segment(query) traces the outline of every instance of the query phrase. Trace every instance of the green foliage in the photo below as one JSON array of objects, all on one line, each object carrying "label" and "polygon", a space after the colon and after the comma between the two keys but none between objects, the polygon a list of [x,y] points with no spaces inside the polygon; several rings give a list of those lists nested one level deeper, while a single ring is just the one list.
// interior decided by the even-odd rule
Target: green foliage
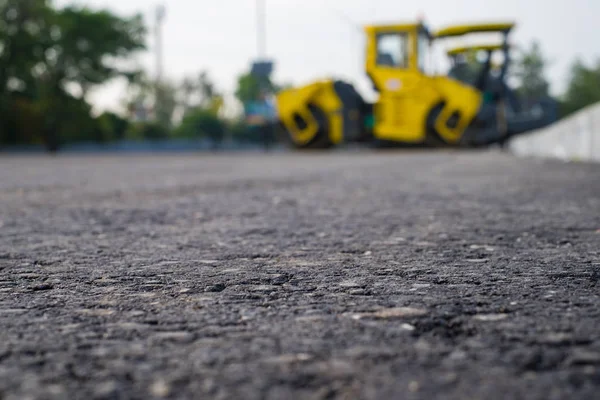
[{"label": "green foliage", "polygon": [[[12,91],[26,92],[31,95],[34,79],[31,70],[45,61],[45,52],[48,46],[48,33],[52,19],[52,11],[49,7],[49,2],[45,0],[0,0],[0,97],[6,97]],[[6,101],[3,106],[9,106]]]},{"label": "green foliage", "polygon": [[184,78],[179,86],[179,105],[185,114],[197,108],[209,109],[216,113],[220,111],[222,104],[222,97],[209,75],[207,71],[201,71],[198,77],[188,77]]},{"label": "green foliage", "polygon": [[126,58],[133,52],[144,48],[144,38],[145,30],[140,16],[136,16],[130,19],[123,19],[107,11],[92,11],[86,8],[68,7],[56,13],[56,34],[50,35],[51,39],[49,49],[50,55],[46,61],[46,66],[50,75],[57,79],[61,79],[79,84],[84,94],[89,86],[103,83],[125,72],[115,66],[114,60]]},{"label": "green foliage", "polygon": [[257,99],[258,99],[261,90],[261,86],[259,81],[256,77],[249,73],[243,74],[238,77],[237,88],[235,94],[236,98],[243,104],[246,104]]},{"label": "green foliage", "polygon": [[40,132],[43,130],[43,120],[40,112],[39,105],[22,95],[14,95],[6,110],[4,118],[1,125],[0,136],[0,144],[12,145],[25,144],[41,144]]},{"label": "green foliage", "polygon": [[167,82],[163,82],[151,85],[154,87],[155,105],[154,107],[157,123],[165,127],[171,129],[173,122],[173,114],[178,104],[177,97],[177,90],[175,86]]},{"label": "green foliage", "polygon": [[226,123],[222,120],[210,110],[198,108],[187,113],[184,117],[181,123],[174,131],[174,136],[181,138],[209,138],[214,141],[220,142],[223,138],[226,131]]},{"label": "green foliage", "polygon": [[98,117],[98,121],[103,130],[111,133],[110,137],[115,140],[120,140],[125,138],[130,125],[129,121],[112,112],[105,112]]},{"label": "green foliage", "polygon": [[517,91],[522,97],[533,99],[549,96],[549,88],[550,86],[546,77],[545,72],[548,62],[542,53],[541,46],[537,41],[533,41],[530,46],[516,61],[514,75],[519,81],[519,86]]},{"label": "green foliage", "polygon": [[130,125],[127,130],[125,135],[127,139],[134,140],[161,140],[166,139],[170,137],[170,129],[159,123],[155,122],[143,122],[141,123],[135,123]]},{"label": "green foliage", "polygon": [[[10,142],[43,142],[51,149],[57,149],[63,142],[77,140],[107,140],[112,137],[102,127],[102,122],[92,119],[84,96],[90,88],[121,75],[131,76],[131,71],[122,70],[116,66],[118,61],[128,58],[132,53],[144,48],[145,27],[140,16],[121,18],[106,10],[97,11],[73,6],[60,9],[53,7],[52,2],[44,0],[0,0],[0,131],[8,133],[2,135],[1,139]],[[28,119],[21,116],[29,113],[40,124],[41,137],[30,138]],[[20,113],[18,117],[10,114],[16,107]],[[74,96],[70,88],[78,88],[79,95]]]},{"label": "green foliage", "polygon": [[600,58],[593,66],[587,66],[581,60],[577,60],[572,64],[569,83],[562,104],[562,111],[564,115],[570,114],[600,101]]},{"label": "green foliage", "polygon": [[276,93],[280,91],[292,87],[288,84],[280,85],[267,78],[263,83],[255,76],[250,73],[245,73],[238,76],[237,83],[237,87],[235,93],[236,98],[243,104],[246,104],[250,102],[255,101],[260,97],[261,91]]}]

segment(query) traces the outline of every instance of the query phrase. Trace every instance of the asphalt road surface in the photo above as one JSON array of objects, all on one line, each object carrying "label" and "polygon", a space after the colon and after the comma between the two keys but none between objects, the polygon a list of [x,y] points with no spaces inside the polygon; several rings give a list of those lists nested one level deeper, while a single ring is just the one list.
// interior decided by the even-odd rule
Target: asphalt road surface
[{"label": "asphalt road surface", "polygon": [[499,152],[359,152],[328,154],[217,155],[10,157],[0,158],[0,399],[140,399],[163,398],[235,399],[598,399],[600,376],[600,165],[517,159]]}]

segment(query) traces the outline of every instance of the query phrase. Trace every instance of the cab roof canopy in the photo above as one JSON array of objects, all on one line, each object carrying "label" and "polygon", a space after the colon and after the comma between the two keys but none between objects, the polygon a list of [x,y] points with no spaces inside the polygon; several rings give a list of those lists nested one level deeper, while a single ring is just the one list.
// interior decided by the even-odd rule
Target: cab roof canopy
[{"label": "cab roof canopy", "polygon": [[434,33],[434,38],[441,38],[461,36],[473,33],[498,32],[507,33],[513,29],[516,23],[511,22],[498,22],[496,23],[473,24],[455,25],[446,27],[441,29]]},{"label": "cab roof canopy", "polygon": [[464,46],[450,49],[446,53],[451,56],[471,51],[488,51],[503,50],[504,46],[501,44],[484,44],[480,45]]},{"label": "cab roof canopy", "polygon": [[364,31],[368,33],[379,32],[392,31],[390,32],[407,31],[416,30],[424,32],[431,36],[431,33],[427,25],[421,22],[400,22],[396,23],[391,23],[375,24],[364,26]]}]

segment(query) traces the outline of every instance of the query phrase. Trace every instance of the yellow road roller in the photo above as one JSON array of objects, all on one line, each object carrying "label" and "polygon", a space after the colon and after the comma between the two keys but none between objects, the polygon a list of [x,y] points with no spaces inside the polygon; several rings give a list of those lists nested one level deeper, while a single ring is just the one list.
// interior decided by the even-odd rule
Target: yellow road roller
[{"label": "yellow road roller", "polygon": [[[367,103],[351,83],[333,79],[326,79],[281,91],[276,96],[279,130],[293,147],[300,149],[325,149],[342,143],[371,141],[411,145],[472,147],[502,142],[511,135],[544,126],[554,120],[547,115],[530,117],[524,124],[521,117],[517,131],[511,131],[511,124],[506,115],[507,86],[505,82],[509,62],[508,37],[515,25],[511,22],[452,26],[433,32],[423,22],[364,26],[366,37],[365,71],[378,96],[374,103]],[[490,55],[475,82],[465,82],[450,75],[431,74],[427,65],[432,45],[444,39],[485,32],[501,33],[502,45],[485,48]],[[499,49],[503,52],[505,61],[498,74],[491,74],[491,53]]]}]

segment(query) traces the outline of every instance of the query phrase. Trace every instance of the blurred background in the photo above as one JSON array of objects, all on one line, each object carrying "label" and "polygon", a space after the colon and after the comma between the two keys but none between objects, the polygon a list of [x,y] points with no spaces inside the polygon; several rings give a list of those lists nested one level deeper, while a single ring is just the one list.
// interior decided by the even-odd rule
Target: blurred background
[{"label": "blurred background", "polygon": [[[0,0],[0,151],[116,150],[173,149],[225,149],[261,147],[263,139],[249,118],[251,109],[267,101],[258,84],[257,71],[265,72],[271,92],[328,76],[350,81],[369,100],[373,95],[371,85],[364,73],[364,46],[363,25],[386,22],[395,23],[423,20],[434,27],[465,22],[514,21],[518,24],[514,34],[515,61],[511,71],[511,84],[524,98],[548,95],[559,101],[561,119],[600,100],[600,58],[596,30],[600,2],[593,0],[518,1],[514,0],[424,0],[416,1],[370,0],[225,0],[211,2],[199,0],[164,0],[161,4],[144,0],[89,0],[85,1],[47,0]],[[434,65],[441,70],[447,68],[444,50],[434,55]]]}]

